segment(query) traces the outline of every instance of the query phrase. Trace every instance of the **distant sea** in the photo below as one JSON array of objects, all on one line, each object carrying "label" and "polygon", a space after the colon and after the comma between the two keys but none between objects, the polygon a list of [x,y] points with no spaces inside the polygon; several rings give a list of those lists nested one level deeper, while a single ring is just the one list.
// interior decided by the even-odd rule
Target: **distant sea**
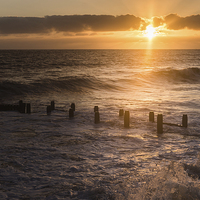
[{"label": "distant sea", "polygon": [[[200,199],[200,74],[200,50],[0,50],[0,104],[18,104],[19,100],[31,104],[31,114],[25,114],[15,111],[0,111],[0,199],[63,199],[124,200],[133,199],[139,200],[160,199],[165,200]],[[172,126],[168,124],[163,124],[163,134],[157,134],[157,114],[163,114],[163,123],[182,124],[182,115],[188,115],[188,127]],[[119,116],[119,108],[130,112],[130,128],[124,128],[124,118]],[[94,106],[99,106],[100,123],[94,124]],[[46,110],[51,101],[55,101],[55,109],[48,116]],[[75,103],[74,117],[69,118],[69,110],[71,103]],[[155,122],[149,122],[149,112],[154,112]]]}]

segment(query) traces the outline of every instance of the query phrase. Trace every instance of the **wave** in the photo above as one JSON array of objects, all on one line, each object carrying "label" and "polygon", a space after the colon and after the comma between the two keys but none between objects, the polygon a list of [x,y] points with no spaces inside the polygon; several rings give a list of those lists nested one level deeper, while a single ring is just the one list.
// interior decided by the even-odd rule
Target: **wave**
[{"label": "wave", "polygon": [[4,81],[0,82],[0,93],[2,96],[9,95],[18,95],[33,94],[37,94],[51,92],[79,92],[77,93],[85,92],[89,92],[93,90],[102,90],[100,89],[109,90],[117,90],[117,86],[114,86],[113,84],[105,82],[95,78],[96,77],[74,77],[70,76],[72,77],[66,77],[58,79],[43,79],[35,82],[29,83],[23,83],[11,81]]},{"label": "wave", "polygon": [[175,83],[179,82],[184,83],[192,83],[190,84],[196,83],[200,83],[200,68],[192,67],[193,68],[177,69],[166,69],[152,72],[151,76],[152,78],[165,79],[171,82],[175,82]]},{"label": "wave", "polygon": [[[172,161],[170,164],[162,167],[160,166],[156,167],[154,172],[157,172],[153,175],[140,177],[135,173],[134,179],[129,175],[127,179],[123,183],[121,180],[120,184],[114,180],[109,187],[103,187],[103,184],[99,185],[93,185],[93,187],[86,190],[79,191],[76,197],[79,199],[96,199],[97,195],[99,199],[128,199],[133,200],[131,199],[138,200],[154,200],[161,199],[165,200],[190,199],[196,199],[194,200],[200,199],[199,187],[200,189],[199,179],[195,177],[188,176],[188,172],[184,168],[183,164]],[[108,180],[111,182],[111,178]],[[121,166],[122,168],[125,166]],[[133,171],[131,175],[133,175]]]},{"label": "wave", "polygon": [[[171,163],[167,166],[158,171],[155,177],[150,177],[149,180],[145,180],[145,184],[141,187],[139,189],[137,193],[133,198],[134,199],[139,199],[137,200],[144,199],[200,199],[200,195],[199,190],[200,186],[199,181],[199,175],[196,175],[196,173],[199,173],[199,166],[192,166],[171,161]],[[192,174],[192,176],[188,173],[188,168]]]},{"label": "wave", "polygon": [[144,83],[148,85],[156,84],[161,81],[167,81],[172,84],[182,83],[195,84],[200,83],[200,68],[195,68],[178,69],[162,69],[149,72],[145,73],[146,72],[140,73],[140,76],[133,77],[132,75],[118,78],[118,74],[110,79],[106,79],[102,76],[101,78],[93,76],[70,76],[58,78],[48,78],[37,80],[32,82],[28,81],[22,82],[7,80],[0,82],[0,93],[1,97],[4,97],[18,95],[33,95],[58,92],[59,93],[67,92],[80,93],[89,93],[93,91],[103,90],[112,91],[121,91],[127,88],[134,89],[135,86],[139,87],[143,87]]},{"label": "wave", "polygon": [[176,84],[199,84],[200,82],[200,68],[198,68],[192,67],[194,68],[176,69],[169,68],[161,69],[155,69],[151,71],[145,71],[133,74],[129,74],[131,75],[125,77],[121,77],[117,80],[114,81],[114,83],[120,85],[121,87],[123,86],[127,86],[131,88],[135,87],[133,86],[140,87],[152,87],[152,85],[169,84],[173,85]]}]

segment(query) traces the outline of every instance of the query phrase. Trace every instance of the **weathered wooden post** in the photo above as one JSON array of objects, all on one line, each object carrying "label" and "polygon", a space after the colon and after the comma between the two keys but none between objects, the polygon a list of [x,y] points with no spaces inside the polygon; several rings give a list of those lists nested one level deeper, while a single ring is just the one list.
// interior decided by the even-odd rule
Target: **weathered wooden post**
[{"label": "weathered wooden post", "polygon": [[19,102],[19,107],[23,102],[21,99]]},{"label": "weathered wooden post", "polygon": [[100,116],[98,111],[95,111],[95,116],[94,123],[96,124],[100,122]]},{"label": "weathered wooden post", "polygon": [[31,114],[31,104],[29,103],[27,103],[27,113],[30,114]]},{"label": "weathered wooden post", "polygon": [[98,106],[94,106],[94,112],[99,111],[99,110]]},{"label": "weathered wooden post", "polygon": [[123,116],[124,115],[124,111],[125,110],[121,109],[119,111],[119,116]]},{"label": "weathered wooden post", "polygon": [[51,110],[55,110],[55,102],[53,101],[51,101]]},{"label": "weathered wooden post", "polygon": [[73,103],[72,102],[71,107],[73,110],[74,112],[75,110],[75,103]]},{"label": "weathered wooden post", "polygon": [[150,122],[154,122],[154,112],[149,112],[149,120]]},{"label": "weathered wooden post", "polygon": [[23,105],[23,101],[21,99],[19,102],[19,112],[22,113]]},{"label": "weathered wooden post", "polygon": [[23,103],[22,106],[22,113],[26,113],[26,103]]},{"label": "weathered wooden post", "polygon": [[182,127],[183,127],[187,128],[188,124],[188,118],[186,114],[183,114],[182,119]]},{"label": "weathered wooden post", "polygon": [[163,115],[162,114],[158,114],[157,117],[157,132],[158,134],[162,134],[163,132]]},{"label": "weathered wooden post", "polygon": [[69,110],[69,116],[70,118],[74,117],[74,111],[71,107]]},{"label": "weathered wooden post", "polygon": [[20,101],[19,104],[19,112],[21,113],[25,113],[26,109],[26,103],[23,103],[23,101]]},{"label": "weathered wooden post", "polygon": [[50,115],[51,113],[51,106],[49,106],[51,105],[47,106],[47,115]]},{"label": "weathered wooden post", "polygon": [[12,111],[12,105],[10,104],[8,104],[8,111]]},{"label": "weathered wooden post", "polygon": [[129,127],[130,121],[130,115],[129,111],[125,111],[124,118],[124,127],[127,128]]}]

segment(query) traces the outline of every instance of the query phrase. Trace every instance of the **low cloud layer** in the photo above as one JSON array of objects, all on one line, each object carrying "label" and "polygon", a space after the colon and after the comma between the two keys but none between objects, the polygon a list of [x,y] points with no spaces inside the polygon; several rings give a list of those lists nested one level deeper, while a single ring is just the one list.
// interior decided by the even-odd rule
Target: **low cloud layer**
[{"label": "low cloud layer", "polygon": [[165,24],[167,29],[172,30],[179,30],[187,28],[187,29],[196,30],[200,30],[200,15],[193,15],[185,17],[182,17],[176,14],[170,14],[164,17],[154,17],[153,20],[153,24],[156,28],[157,27],[161,25]]},{"label": "low cloud layer", "polygon": [[[0,34],[26,34],[49,33],[53,31],[60,32],[74,32],[78,33],[86,31],[117,31],[140,30],[145,29],[148,24],[145,20],[139,17],[132,15],[122,15],[118,16],[106,15],[67,15],[63,16],[57,16],[35,17],[0,17]],[[182,17],[176,14],[170,14],[164,17],[153,17],[153,26],[157,27],[165,24],[167,29],[172,30],[179,30],[185,28],[195,30],[200,30],[200,15],[195,15],[184,17]]]},{"label": "low cloud layer", "polygon": [[119,16],[105,15],[68,15],[64,16],[47,16],[42,18],[36,17],[0,17],[0,34],[9,34],[32,33],[47,33],[52,31],[61,32],[72,32],[95,31],[121,31],[134,30],[138,30],[142,21],[142,19],[133,15],[123,15]]},{"label": "low cloud layer", "polygon": [[200,30],[200,15],[195,15],[184,17],[182,17],[176,14],[171,14],[169,15],[164,18],[164,22],[166,23],[168,29],[177,30],[183,29],[185,28],[195,30]]}]

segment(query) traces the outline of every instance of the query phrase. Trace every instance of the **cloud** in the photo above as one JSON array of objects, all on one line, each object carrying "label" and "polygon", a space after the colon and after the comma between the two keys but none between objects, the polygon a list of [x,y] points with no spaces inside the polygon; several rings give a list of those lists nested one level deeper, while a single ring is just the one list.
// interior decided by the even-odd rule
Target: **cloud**
[{"label": "cloud", "polygon": [[[63,15],[65,16],[57,15],[41,17],[0,17],[0,34],[4,35],[15,34],[45,34],[53,32],[62,32],[65,34],[74,33],[71,35],[82,35],[82,33],[86,31],[97,32],[127,31],[132,30],[145,30],[147,25],[149,25],[149,21],[136,16],[127,14],[127,15],[114,16],[112,15]],[[169,30],[176,30],[185,29],[200,30],[200,15],[193,15],[185,17],[182,17],[176,14],[170,14],[163,17],[153,17],[153,26],[156,27],[163,25]]]},{"label": "cloud", "polygon": [[73,32],[94,31],[121,31],[134,30],[138,30],[142,21],[142,19],[133,15],[122,15],[118,16],[106,15],[69,15],[61,16],[56,16],[34,17],[0,17],[0,34],[24,34],[39,33],[46,33],[54,31],[59,32]]},{"label": "cloud", "polygon": [[176,14],[170,14],[165,17],[164,18],[164,23],[165,23],[167,28],[173,30],[178,30],[186,28],[189,29],[196,30],[200,30],[200,15],[193,15],[185,17],[182,17]]},{"label": "cloud", "polygon": [[153,26],[156,27],[160,26],[164,24],[164,21],[162,17],[153,17]]},{"label": "cloud", "polygon": [[164,17],[153,17],[153,26],[156,27],[160,26],[165,25],[168,30],[179,30],[187,28],[187,29],[196,30],[200,30],[200,15],[194,15],[183,17],[182,17],[177,14],[170,14]]},{"label": "cloud", "polygon": [[43,33],[47,32],[46,26],[44,21],[43,18],[31,17],[0,17],[0,33],[3,34],[14,34],[29,33],[27,34],[34,33]]}]

